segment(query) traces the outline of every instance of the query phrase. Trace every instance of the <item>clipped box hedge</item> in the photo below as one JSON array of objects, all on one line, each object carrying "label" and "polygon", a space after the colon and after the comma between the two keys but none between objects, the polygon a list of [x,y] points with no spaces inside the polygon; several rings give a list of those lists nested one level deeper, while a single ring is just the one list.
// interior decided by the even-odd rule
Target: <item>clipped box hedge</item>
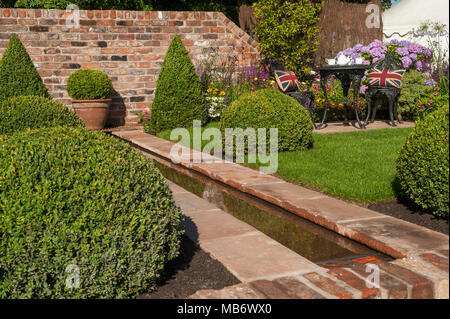
[{"label": "clipped box hedge", "polygon": [[448,218],[449,214],[449,106],[447,105],[429,114],[423,119],[416,121],[416,127],[408,136],[402,148],[397,161],[397,175],[402,190],[407,197],[425,210],[429,211],[438,216]]},{"label": "clipped box hedge", "polygon": [[34,129],[46,127],[62,126],[75,127],[84,127],[83,121],[71,110],[61,103],[47,98],[36,96],[19,96],[12,97],[0,103],[0,134],[11,134],[29,128]]},{"label": "clipped box hedge", "polygon": [[[119,298],[134,297],[139,293],[150,292],[155,286],[165,264],[178,255],[181,213],[174,203],[171,193],[162,176],[150,161],[137,151],[105,134],[81,129],[57,127],[23,131],[10,136],[0,135],[0,298]],[[74,264],[79,270],[79,288],[71,288],[66,283],[74,273],[66,273],[74,270]]]},{"label": "clipped box hedge", "polygon": [[179,35],[175,35],[168,49],[157,80],[155,97],[152,103],[151,116],[149,120],[144,121],[144,128],[146,132],[156,134],[164,130],[179,128],[187,128],[192,127],[194,120],[200,120],[204,124],[207,120],[207,113],[204,96],[200,80],[192,63],[187,50],[183,44]]},{"label": "clipped box hedge", "polygon": [[12,34],[0,62],[0,102],[14,96],[29,95],[43,96],[44,97],[51,98],[51,97],[32,61],[25,48],[16,34]]},{"label": "clipped box hedge", "polygon": [[225,129],[230,128],[234,129],[239,128],[245,129],[254,127],[255,131],[259,128],[267,128],[266,148],[268,151],[270,146],[269,131],[270,128],[278,128],[278,152],[304,150],[312,146],[313,142],[313,125],[308,111],[293,98],[286,95],[276,90],[270,88],[248,93],[241,96],[231,104],[223,113],[221,118],[220,127],[223,136],[225,136]]},{"label": "clipped box hedge", "polygon": [[87,69],[83,69],[75,72],[71,74],[68,80],[67,85],[67,91],[69,96],[75,100],[86,100],[107,99],[112,96],[114,91],[111,79],[104,73],[98,70]]}]

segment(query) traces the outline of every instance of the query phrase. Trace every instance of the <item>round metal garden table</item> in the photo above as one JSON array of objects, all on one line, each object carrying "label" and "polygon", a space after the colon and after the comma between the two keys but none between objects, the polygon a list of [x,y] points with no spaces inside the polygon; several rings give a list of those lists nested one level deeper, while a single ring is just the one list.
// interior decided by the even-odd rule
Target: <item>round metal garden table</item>
[{"label": "round metal garden table", "polygon": [[[343,90],[344,101],[334,103],[338,103],[343,104],[347,107],[349,105],[348,100],[348,93],[352,85],[355,92],[359,92],[362,80],[365,74],[365,71],[371,67],[366,65],[358,64],[360,65],[328,65],[315,68],[313,70],[319,72],[320,76],[320,84],[325,96],[324,114],[321,123],[315,128],[321,129],[327,126],[326,121],[327,110],[329,103],[327,93],[327,81],[330,76],[333,75],[341,81],[342,90]],[[358,113],[357,102],[358,94],[354,94],[354,99],[353,103],[357,125],[357,128],[365,129],[368,122],[369,116],[362,122]],[[344,125],[349,125],[346,110]],[[367,116],[371,113],[368,105]]]}]

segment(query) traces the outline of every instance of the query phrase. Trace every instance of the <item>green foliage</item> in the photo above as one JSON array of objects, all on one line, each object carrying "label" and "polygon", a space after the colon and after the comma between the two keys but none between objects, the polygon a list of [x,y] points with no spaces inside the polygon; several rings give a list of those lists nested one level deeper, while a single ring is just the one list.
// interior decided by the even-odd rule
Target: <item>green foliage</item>
[{"label": "green foliage", "polygon": [[430,88],[425,92],[419,94],[416,100],[416,107],[415,105],[416,113],[416,117],[421,118],[427,115],[432,112],[443,107],[449,103],[449,94],[448,90],[443,90],[438,86],[434,88]]},{"label": "green foliage", "polygon": [[44,85],[40,76],[34,66],[25,48],[16,34],[12,34],[7,47],[0,62],[0,102],[12,96],[29,95],[41,96],[51,98],[46,88]]},{"label": "green foliage", "polygon": [[14,7],[14,4],[16,0],[0,0],[0,8],[10,8]]},{"label": "green foliage", "polygon": [[263,54],[272,56],[275,60],[282,64],[289,70],[300,76],[310,73],[313,60],[313,55],[316,51],[319,43],[318,40],[319,30],[316,24],[319,18],[319,13],[322,7],[322,2],[318,3],[314,3],[308,0],[259,0],[254,6],[254,14],[257,21],[255,27],[255,33],[259,40],[259,46]]},{"label": "green foliage", "polygon": [[430,87],[425,84],[426,76],[422,73],[416,70],[410,70],[406,72],[403,78],[402,87],[401,93],[398,102],[398,111],[399,119],[414,119],[417,114],[417,105],[416,101],[417,97],[421,94],[429,91]]},{"label": "green foliage", "polygon": [[267,128],[266,150],[269,150],[270,142],[269,128],[278,128],[278,152],[287,151],[303,150],[312,146],[312,137],[313,125],[307,110],[294,99],[280,92],[273,89],[264,89],[242,95],[227,108],[223,114],[220,124],[220,128],[224,137],[226,128],[241,128],[245,130],[248,128]]},{"label": "green foliage", "polygon": [[235,23],[239,25],[239,7],[244,4],[251,5],[253,2],[253,0],[194,0],[196,1],[188,0],[173,0],[169,1],[165,0],[147,0],[155,10],[170,11],[217,11],[222,12]]},{"label": "green foliage", "polygon": [[[0,136],[0,298],[130,298],[144,292],[151,292],[166,263],[178,256],[181,213],[174,203],[171,193],[162,176],[150,161],[136,150],[104,133],[71,128],[58,127],[21,132],[11,136]],[[68,265],[76,265],[79,269],[79,289],[66,288],[66,281],[71,274],[66,273]]]},{"label": "green foliage", "polygon": [[449,212],[449,106],[448,105],[430,114],[423,119],[417,121],[415,129],[410,133],[401,151],[397,161],[397,172],[398,178],[402,191],[415,203],[424,209],[431,212],[435,215],[448,218]]},{"label": "green foliage", "polygon": [[34,129],[46,127],[62,126],[75,127],[84,127],[83,121],[71,110],[64,105],[60,103],[44,97],[28,96],[19,96],[10,98],[0,103],[0,134],[10,134],[27,129],[27,128]]},{"label": "green foliage", "polygon": [[101,9],[106,10],[110,9],[121,10],[141,10],[145,9],[144,0],[17,0],[14,7],[21,8],[33,8],[56,9],[65,9],[70,4],[75,4],[81,9],[91,10],[96,9]]},{"label": "green foliage", "polygon": [[155,96],[154,100],[152,104],[151,117],[148,121],[144,121],[144,127],[147,132],[158,133],[164,130],[192,126],[193,120],[199,120],[206,123],[207,115],[206,108],[200,80],[190,59],[188,52],[184,46],[179,36],[175,35],[169,47],[158,78]]},{"label": "green foliage", "polygon": [[111,81],[106,74],[98,70],[83,69],[75,72],[69,77],[67,84],[67,91],[69,96],[76,100],[88,100],[103,99],[110,98],[114,91]]}]

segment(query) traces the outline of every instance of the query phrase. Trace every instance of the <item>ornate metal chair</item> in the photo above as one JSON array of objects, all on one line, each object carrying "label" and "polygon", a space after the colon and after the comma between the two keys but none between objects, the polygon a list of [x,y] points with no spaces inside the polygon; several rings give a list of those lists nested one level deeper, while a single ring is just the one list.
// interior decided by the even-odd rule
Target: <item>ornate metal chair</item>
[{"label": "ornate metal chair", "polygon": [[[377,108],[376,106],[377,98],[381,93],[388,99],[389,105],[389,114],[392,127],[393,126],[397,126],[394,121],[396,120],[400,123],[397,112],[398,106],[398,100],[401,92],[401,88],[394,87],[378,86],[371,86],[369,85],[366,91],[365,95],[368,105],[368,110],[371,110],[371,114],[367,114],[366,123],[371,115],[370,122],[374,122],[376,114]],[[373,64],[372,67],[375,67],[379,69],[387,69],[390,71],[398,70],[403,68],[401,61],[392,55],[388,53],[385,58]]]},{"label": "ornate metal chair", "polygon": [[[294,91],[290,91],[292,92],[282,92],[285,94],[290,96],[294,98],[303,106],[307,109],[310,114],[312,120],[313,118],[313,113],[315,110],[315,98],[314,93],[310,92]],[[275,70],[286,71],[284,66],[275,61],[272,57],[269,58],[270,68],[270,74],[272,74],[273,75]],[[315,123],[314,126],[316,126]],[[314,124],[314,119],[313,122]]]}]

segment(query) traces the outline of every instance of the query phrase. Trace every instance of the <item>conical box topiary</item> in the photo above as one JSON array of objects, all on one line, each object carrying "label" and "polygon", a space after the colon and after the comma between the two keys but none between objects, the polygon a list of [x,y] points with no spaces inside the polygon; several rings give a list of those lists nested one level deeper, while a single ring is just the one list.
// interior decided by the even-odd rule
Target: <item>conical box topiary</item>
[{"label": "conical box topiary", "polygon": [[25,48],[16,34],[12,34],[7,47],[0,62],[0,101],[6,100],[8,98],[14,96],[19,96],[32,95],[50,98],[50,96],[39,74],[33,64]]},{"label": "conical box topiary", "polygon": [[184,46],[179,36],[175,35],[169,47],[158,78],[155,96],[152,106],[151,113],[151,118],[145,127],[146,131],[156,134],[164,130],[182,127],[191,127],[194,120],[200,120],[204,123],[207,118],[207,114],[200,80],[190,59],[188,52]]}]

